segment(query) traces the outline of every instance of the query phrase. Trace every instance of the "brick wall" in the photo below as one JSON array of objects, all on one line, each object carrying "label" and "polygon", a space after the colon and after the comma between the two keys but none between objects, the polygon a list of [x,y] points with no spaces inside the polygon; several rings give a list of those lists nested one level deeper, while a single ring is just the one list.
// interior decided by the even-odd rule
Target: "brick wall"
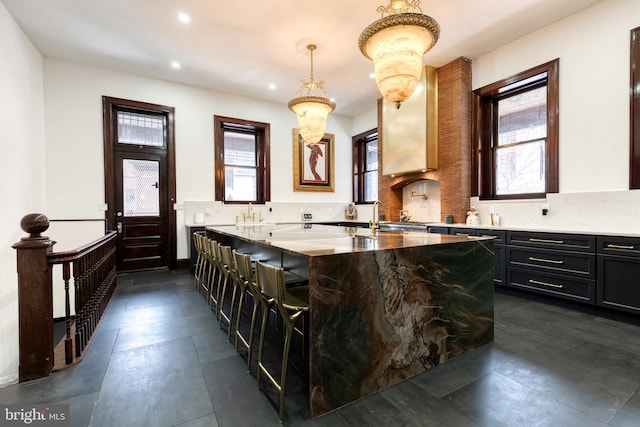
[{"label": "brick wall", "polygon": [[[438,170],[430,172],[408,174],[394,177],[379,175],[378,179],[380,207],[380,213],[384,213],[387,220],[399,221],[399,213],[402,208],[402,188],[418,180],[429,179],[439,181],[441,185],[441,221],[444,221],[444,214],[452,214],[455,222],[464,222],[468,210],[471,193],[471,127],[472,123],[471,84],[471,61],[465,58],[459,58],[438,69]],[[379,171],[382,171],[382,116],[381,99],[378,103],[378,115]]]}]

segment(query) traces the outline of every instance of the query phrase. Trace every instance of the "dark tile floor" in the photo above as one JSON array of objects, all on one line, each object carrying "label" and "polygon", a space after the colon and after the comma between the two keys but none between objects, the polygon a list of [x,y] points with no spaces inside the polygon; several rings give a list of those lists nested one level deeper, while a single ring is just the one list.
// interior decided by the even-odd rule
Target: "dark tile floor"
[{"label": "dark tile floor", "polygon": [[[302,376],[291,370],[287,388],[286,425],[351,426],[577,426],[640,426],[640,327],[635,324],[555,304],[531,297],[497,292],[495,298],[496,309],[495,342],[381,392],[362,399],[313,421],[308,419],[307,393]],[[263,392],[257,389],[254,374],[247,373],[245,358],[235,352],[206,303],[194,289],[192,277],[188,271],[120,274],[117,290],[82,363],[47,378],[0,388],[0,404],[69,403],[73,426],[279,426],[277,410]],[[275,390],[266,389],[270,396],[275,397]]]}]

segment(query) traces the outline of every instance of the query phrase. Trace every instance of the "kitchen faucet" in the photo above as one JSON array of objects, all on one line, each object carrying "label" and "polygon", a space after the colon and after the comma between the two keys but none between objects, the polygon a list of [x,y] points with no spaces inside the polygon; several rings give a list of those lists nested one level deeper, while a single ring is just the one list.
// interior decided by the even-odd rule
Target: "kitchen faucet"
[{"label": "kitchen faucet", "polygon": [[[256,213],[260,214],[259,215],[259,222],[263,221],[262,213],[261,211],[257,212],[252,211],[252,203],[250,202],[249,201],[247,213],[243,212],[241,212],[241,214],[242,220],[245,224],[250,217],[252,223],[256,223]],[[236,216],[236,223],[238,223],[238,216]]]},{"label": "kitchen faucet", "polygon": [[369,226],[373,233],[375,233],[380,226],[379,223],[379,207],[382,203],[379,201],[375,201],[373,204],[372,216],[372,220],[369,222]]}]

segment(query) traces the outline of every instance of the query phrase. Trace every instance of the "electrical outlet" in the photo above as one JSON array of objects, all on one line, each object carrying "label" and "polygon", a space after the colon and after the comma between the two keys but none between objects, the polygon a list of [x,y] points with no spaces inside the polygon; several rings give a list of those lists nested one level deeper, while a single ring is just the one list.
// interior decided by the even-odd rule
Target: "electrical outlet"
[{"label": "electrical outlet", "polygon": [[542,215],[545,216],[548,214],[549,210],[549,205],[547,204],[543,204],[542,207]]}]

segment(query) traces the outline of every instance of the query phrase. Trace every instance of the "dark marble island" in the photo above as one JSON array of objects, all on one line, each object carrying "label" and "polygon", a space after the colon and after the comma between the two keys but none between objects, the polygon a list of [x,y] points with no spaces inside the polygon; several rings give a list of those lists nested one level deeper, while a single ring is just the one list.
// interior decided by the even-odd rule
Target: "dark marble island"
[{"label": "dark marble island", "polygon": [[370,394],[424,371],[493,340],[493,239],[411,232],[391,231],[372,233],[370,229],[304,224],[283,225],[257,224],[206,228],[209,236],[239,249],[259,254],[260,258],[285,267],[309,279],[310,292],[309,355],[310,411],[314,418],[363,396]]}]

